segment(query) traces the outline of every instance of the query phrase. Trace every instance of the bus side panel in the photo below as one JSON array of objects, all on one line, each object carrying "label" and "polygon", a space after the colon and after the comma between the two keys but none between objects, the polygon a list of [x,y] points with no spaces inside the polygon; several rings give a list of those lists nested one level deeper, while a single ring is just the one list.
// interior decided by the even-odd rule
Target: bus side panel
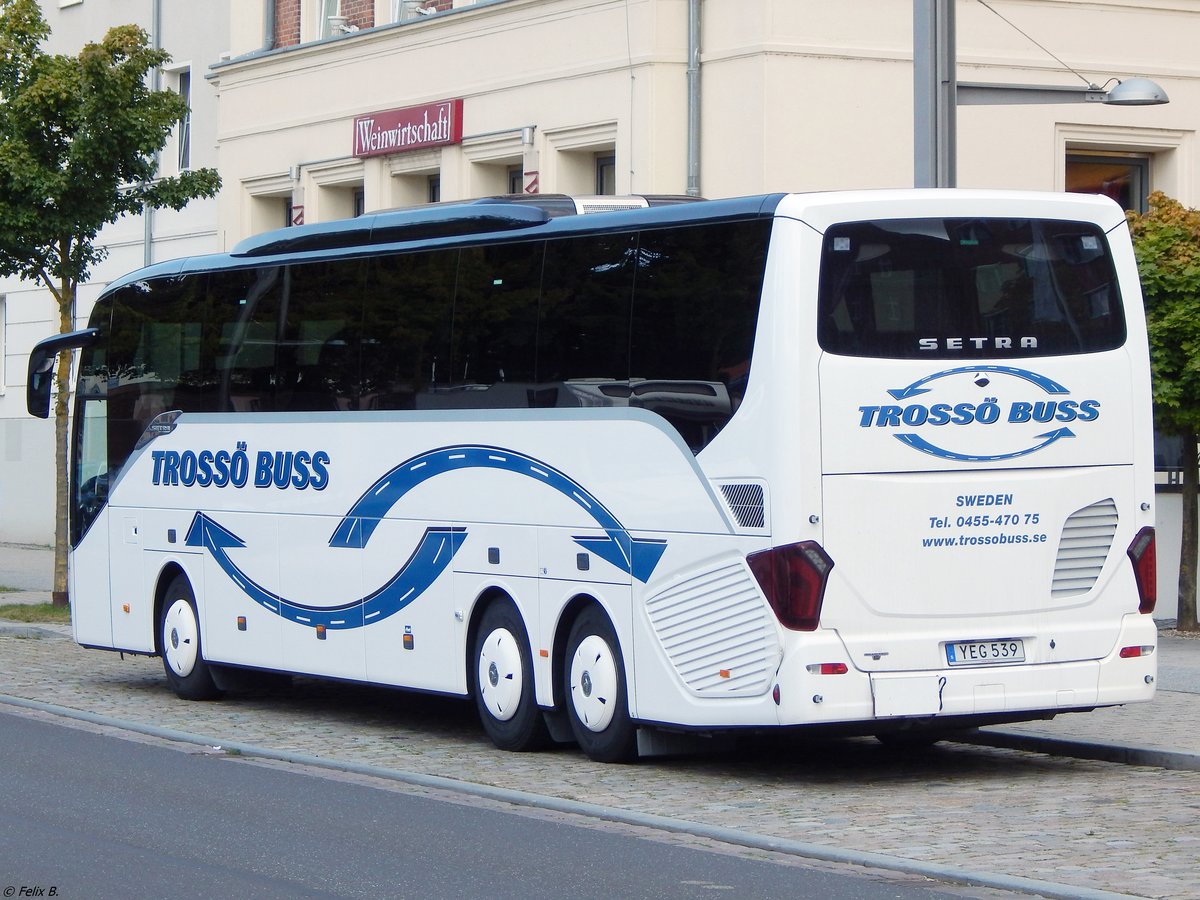
[{"label": "bus side panel", "polygon": [[285,670],[286,663],[281,650],[281,622],[276,602],[264,596],[263,603],[250,601],[246,594],[230,576],[228,570],[236,568],[238,580],[261,587],[276,584],[278,576],[278,520],[275,516],[221,511],[220,524],[227,533],[236,536],[245,546],[219,547],[216,555],[206,550],[203,559],[204,592],[197,600],[201,605],[200,616],[205,625],[205,655],[208,660],[272,669]]},{"label": "bus side panel", "polygon": [[[105,648],[113,648],[112,620],[110,610],[108,529],[111,509],[105,508],[98,515],[81,541],[72,551],[69,584],[73,639],[81,645]],[[85,577],[80,577],[81,572],[87,573]]]},{"label": "bus side panel", "polygon": [[[465,694],[463,640],[466,626],[455,617],[464,607],[451,573],[446,570],[426,589],[400,607],[394,615],[383,617],[373,607],[365,610],[365,627],[361,629],[366,653],[366,678],[371,682],[410,686],[415,688]],[[447,529],[454,525],[448,521],[423,522],[404,519],[383,519],[370,540],[375,552],[344,550],[362,558],[362,591],[354,596],[364,596],[385,590],[400,574],[430,528]]]},{"label": "bus side panel", "polygon": [[155,649],[154,634],[154,595],[152,587],[147,585],[142,546],[141,522],[138,510],[112,506],[108,520],[110,527],[110,559],[112,566],[110,577],[110,610],[113,632],[113,645],[120,649],[151,652]]},{"label": "bus side panel", "polygon": [[[659,417],[633,409],[562,414],[553,412],[485,419],[436,415],[288,416],[182,416],[173,432],[159,436],[130,461],[116,492],[144,517],[155,506],[170,516],[180,551],[203,554],[204,590],[198,597],[208,659],[218,662],[462,693],[467,687],[466,627],[479,596],[496,589],[510,594],[527,617],[533,651],[550,650],[555,642],[538,610],[558,621],[563,605],[578,595],[592,596],[607,609],[631,668],[636,652],[629,584],[652,581],[659,566],[674,566],[676,554],[691,554],[697,532],[729,538],[729,520],[687,448]],[[537,578],[564,586],[555,609],[544,610]],[[540,698],[552,694],[549,665],[541,665],[536,686]],[[285,470],[292,448],[305,448],[310,464]],[[213,463],[234,447],[227,470]]]},{"label": "bus side panel", "polygon": [[[278,578],[272,580],[283,603],[293,607],[294,611],[280,618],[282,665],[287,670],[325,676],[361,680],[366,677],[366,666],[362,606],[336,609],[351,604],[365,595],[362,568],[362,554],[356,549],[329,546],[329,540],[341,517],[321,515],[285,515],[277,517],[279,556]],[[338,610],[330,615],[316,615],[315,610]]]},{"label": "bus side panel", "polygon": [[634,617],[636,660],[634,681],[638,686],[638,717],[648,721],[718,726],[775,724],[777,712],[771,697],[782,656],[782,630],[745,562],[744,551],[752,546],[752,539],[710,535],[672,535],[675,548],[670,565],[647,584],[637,586],[640,598]]}]

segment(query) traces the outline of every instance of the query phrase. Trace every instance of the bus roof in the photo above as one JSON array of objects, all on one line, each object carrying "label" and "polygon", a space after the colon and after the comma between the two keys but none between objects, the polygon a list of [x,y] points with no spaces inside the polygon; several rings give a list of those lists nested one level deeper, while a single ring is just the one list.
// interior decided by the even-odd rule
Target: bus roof
[{"label": "bus roof", "polygon": [[104,293],[151,278],[326,259],[376,255],[430,247],[486,244],[504,240],[542,240],[558,237],[772,216],[784,193],[718,200],[694,200],[678,197],[648,197],[646,207],[577,214],[566,205],[576,202],[561,195],[539,195],[538,199],[523,197],[495,197],[373,213],[354,218],[280,229],[245,238],[228,253],[181,258],[141,268],[112,282]]}]

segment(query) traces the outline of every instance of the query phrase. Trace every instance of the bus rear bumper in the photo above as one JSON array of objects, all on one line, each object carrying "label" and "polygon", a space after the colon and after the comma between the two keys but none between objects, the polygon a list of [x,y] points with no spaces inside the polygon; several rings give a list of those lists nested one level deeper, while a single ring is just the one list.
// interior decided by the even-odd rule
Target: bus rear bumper
[{"label": "bus rear bumper", "polygon": [[[1119,638],[1108,656],[1097,660],[937,669],[922,671],[867,673],[850,666],[844,674],[818,674],[786,658],[780,670],[778,712],[780,725],[828,724],[909,718],[952,717],[957,721],[974,716],[994,722],[1010,714],[1013,721],[1052,715],[1058,712],[1151,700],[1155,694],[1157,675],[1156,630],[1150,617],[1135,614],[1125,617]],[[1128,648],[1138,648],[1138,655],[1130,655]]]}]

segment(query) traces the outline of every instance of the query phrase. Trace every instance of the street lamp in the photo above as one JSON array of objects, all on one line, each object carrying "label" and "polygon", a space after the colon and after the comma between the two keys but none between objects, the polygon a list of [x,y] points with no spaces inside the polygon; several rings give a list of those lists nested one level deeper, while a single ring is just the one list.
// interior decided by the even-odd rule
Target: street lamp
[{"label": "street lamp", "polygon": [[[962,105],[1097,103],[1119,106],[1161,105],[1169,102],[1166,92],[1152,80],[1140,77],[1110,80],[1106,85],[1058,86],[957,82],[956,67],[954,0],[914,0],[914,184],[918,187],[954,187],[956,182],[956,107]],[[1114,80],[1116,86],[1107,89]]]},{"label": "street lamp", "polygon": [[1111,79],[1117,82],[1111,90],[1094,84],[1083,86],[1061,86],[958,82],[955,91],[957,105],[1046,104],[1055,104],[1081,102],[1123,106],[1161,105],[1170,102],[1165,92],[1158,84],[1147,78],[1136,77],[1123,80]]}]

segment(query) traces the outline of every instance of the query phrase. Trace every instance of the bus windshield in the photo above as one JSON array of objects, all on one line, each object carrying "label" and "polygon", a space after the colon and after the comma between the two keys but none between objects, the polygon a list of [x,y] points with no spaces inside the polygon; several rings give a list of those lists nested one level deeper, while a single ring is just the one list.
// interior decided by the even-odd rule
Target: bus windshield
[{"label": "bus windshield", "polygon": [[1024,357],[1087,353],[1122,347],[1126,332],[1115,272],[1104,233],[1096,226],[1083,223],[1039,220],[932,218],[845,223],[830,229],[824,237],[819,293],[819,343],[824,350],[840,355],[905,359]]}]

